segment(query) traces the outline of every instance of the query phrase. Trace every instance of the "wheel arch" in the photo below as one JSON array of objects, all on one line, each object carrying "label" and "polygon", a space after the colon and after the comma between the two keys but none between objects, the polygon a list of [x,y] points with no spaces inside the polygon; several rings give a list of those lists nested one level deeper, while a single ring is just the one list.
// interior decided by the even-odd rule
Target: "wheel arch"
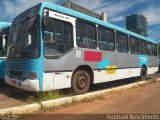
[{"label": "wheel arch", "polygon": [[79,66],[74,70],[72,74],[72,79],[73,77],[75,72],[77,72],[79,70],[83,70],[87,71],[90,77],[90,83],[93,84],[94,80],[94,75],[92,67],[88,65],[81,65]]}]

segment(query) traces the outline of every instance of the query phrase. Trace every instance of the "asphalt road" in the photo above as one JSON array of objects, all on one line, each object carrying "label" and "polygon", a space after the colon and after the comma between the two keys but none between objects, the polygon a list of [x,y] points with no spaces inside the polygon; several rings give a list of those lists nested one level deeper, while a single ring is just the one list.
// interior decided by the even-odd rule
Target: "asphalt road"
[{"label": "asphalt road", "polygon": [[[55,111],[55,109],[52,109],[48,112],[43,113],[36,115],[31,116],[26,118],[26,120],[88,120],[90,119],[95,120],[99,119],[100,120],[106,120],[108,114],[160,114],[160,82],[156,82],[158,83],[154,83],[147,85],[141,86],[137,88],[131,89],[107,95],[104,99],[100,100],[94,100],[93,102],[89,102],[81,103],[67,107],[62,108]],[[154,77],[157,75],[158,76],[160,75],[156,74]],[[160,120],[160,115],[159,118]]]}]

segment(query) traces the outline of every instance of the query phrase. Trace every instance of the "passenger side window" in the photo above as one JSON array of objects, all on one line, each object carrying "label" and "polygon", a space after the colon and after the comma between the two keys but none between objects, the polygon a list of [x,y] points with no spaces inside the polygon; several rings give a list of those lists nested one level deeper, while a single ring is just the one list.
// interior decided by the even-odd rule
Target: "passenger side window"
[{"label": "passenger side window", "polygon": [[138,39],[134,37],[130,36],[129,37],[129,49],[131,54],[137,54],[138,52]]},{"label": "passenger side window", "polygon": [[111,51],[115,50],[115,46],[114,48],[115,45],[114,32],[113,30],[105,29],[107,28],[98,27],[98,45],[100,50],[106,50]]},{"label": "passenger side window", "polygon": [[157,56],[157,45],[155,44],[153,44],[153,55],[156,56]]},{"label": "passenger side window", "polygon": [[148,42],[147,43],[147,54],[151,56],[152,56],[152,43]]},{"label": "passenger side window", "polygon": [[93,24],[88,23],[78,20],[76,22],[76,39],[77,45],[78,47],[87,48],[95,49],[96,47],[96,26]]},{"label": "passenger side window", "polygon": [[127,53],[128,51],[128,36],[122,33],[118,32],[116,34],[116,44],[117,52],[122,52]]},{"label": "passenger side window", "polygon": [[142,54],[146,54],[146,42],[143,40],[139,39],[138,43],[139,49],[139,53]]},{"label": "passenger side window", "polygon": [[71,24],[67,22],[51,18],[49,18],[48,24],[45,26],[44,24],[43,36],[44,42],[44,46],[45,56],[48,57],[52,57],[59,56],[65,53],[71,49],[72,47],[73,49],[73,34],[72,30],[73,28]]}]

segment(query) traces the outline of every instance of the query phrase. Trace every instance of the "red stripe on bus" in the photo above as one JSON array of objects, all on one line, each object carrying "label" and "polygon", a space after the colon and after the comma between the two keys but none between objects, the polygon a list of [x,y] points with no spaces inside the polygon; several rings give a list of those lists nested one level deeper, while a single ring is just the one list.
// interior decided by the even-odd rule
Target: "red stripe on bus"
[{"label": "red stripe on bus", "polygon": [[84,51],[84,61],[97,62],[101,62],[102,60],[102,53],[100,52],[86,51]]}]

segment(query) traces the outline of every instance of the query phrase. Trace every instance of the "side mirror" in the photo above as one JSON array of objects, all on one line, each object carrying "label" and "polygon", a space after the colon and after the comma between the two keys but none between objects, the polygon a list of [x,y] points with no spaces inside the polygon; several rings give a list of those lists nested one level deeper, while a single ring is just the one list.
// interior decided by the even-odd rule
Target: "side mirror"
[{"label": "side mirror", "polygon": [[8,40],[8,36],[4,35],[1,37],[3,38],[2,41],[3,49],[6,50],[5,47],[6,49],[6,45]]},{"label": "side mirror", "polygon": [[49,11],[45,11],[43,15],[43,25],[46,26],[47,26],[47,25],[49,21]]},{"label": "side mirror", "polygon": [[30,34],[28,36],[28,45],[30,45],[32,41],[32,38]]},{"label": "side mirror", "polygon": [[8,36],[6,35],[5,34],[4,38],[7,42],[8,39]]}]

